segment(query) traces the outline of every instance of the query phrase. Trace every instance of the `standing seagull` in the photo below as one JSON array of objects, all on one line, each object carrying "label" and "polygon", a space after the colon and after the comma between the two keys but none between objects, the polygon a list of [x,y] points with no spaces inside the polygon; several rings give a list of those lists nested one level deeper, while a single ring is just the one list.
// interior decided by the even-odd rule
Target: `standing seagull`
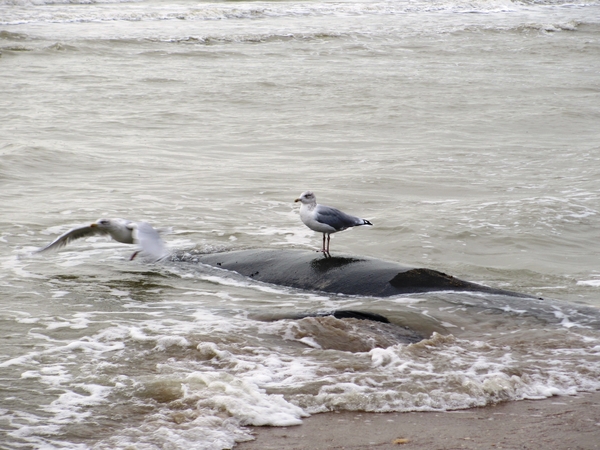
[{"label": "standing seagull", "polygon": [[[330,234],[341,231],[351,227],[366,225],[371,226],[374,225],[367,220],[349,215],[335,208],[323,205],[317,204],[315,194],[309,190],[301,194],[299,198],[295,199],[295,202],[301,202],[300,215],[302,222],[311,230],[323,233],[323,243],[322,252],[329,255]],[[327,246],[325,246],[326,234],[327,236]]]},{"label": "standing seagull", "polygon": [[135,222],[124,219],[115,218],[113,219],[101,219],[89,225],[72,229],[60,236],[51,243],[36,252],[38,253],[62,248],[69,243],[74,240],[95,235],[108,235],[118,242],[129,244],[138,244],[141,248],[132,255],[130,260],[132,260],[141,252],[150,256],[156,261],[161,260],[170,254],[166,248],[158,232],[149,224],[145,222]]}]

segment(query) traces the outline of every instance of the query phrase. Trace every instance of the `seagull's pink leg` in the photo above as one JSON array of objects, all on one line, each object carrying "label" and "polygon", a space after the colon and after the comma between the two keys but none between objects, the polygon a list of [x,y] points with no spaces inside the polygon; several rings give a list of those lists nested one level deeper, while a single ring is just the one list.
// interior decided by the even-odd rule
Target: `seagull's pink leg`
[{"label": "seagull's pink leg", "polygon": [[327,249],[326,253],[330,254],[329,253],[330,239],[330,236],[332,235],[328,234],[327,239]]},{"label": "seagull's pink leg", "polygon": [[137,252],[133,253],[131,257],[130,256],[130,261],[131,261],[141,252],[139,251],[135,251]]}]

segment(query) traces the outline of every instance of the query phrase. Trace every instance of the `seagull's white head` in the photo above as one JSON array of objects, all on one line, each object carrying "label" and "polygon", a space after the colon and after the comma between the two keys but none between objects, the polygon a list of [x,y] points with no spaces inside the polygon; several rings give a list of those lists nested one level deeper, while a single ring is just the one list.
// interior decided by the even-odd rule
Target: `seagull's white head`
[{"label": "seagull's white head", "polygon": [[93,229],[95,234],[108,234],[115,240],[119,242],[131,244],[137,242],[137,232],[139,224],[125,219],[114,218],[110,219],[106,218],[102,218],[89,226]]},{"label": "seagull's white head", "polygon": [[113,228],[114,226],[113,222],[109,219],[100,219],[94,223],[93,222],[90,226],[93,228],[107,229],[106,230]]},{"label": "seagull's white head", "polygon": [[316,204],[316,197],[312,191],[306,191],[301,194],[299,198],[295,199],[295,202],[300,202],[303,204]]}]

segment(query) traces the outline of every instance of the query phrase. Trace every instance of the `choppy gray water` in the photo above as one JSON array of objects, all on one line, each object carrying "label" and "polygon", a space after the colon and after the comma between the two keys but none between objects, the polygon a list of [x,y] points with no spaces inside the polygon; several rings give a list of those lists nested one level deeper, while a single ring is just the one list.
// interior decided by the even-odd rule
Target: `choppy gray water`
[{"label": "choppy gray water", "polygon": [[[83,2],[0,0],[0,320],[0,427],[5,448],[229,448],[249,436],[244,426],[299,424],[305,415],[331,410],[400,411],[466,408],[498,402],[600,389],[600,272],[598,268],[600,192],[600,9],[598,2],[422,1],[199,2],[195,1]],[[344,232],[332,237],[332,252],[368,256],[436,269],[469,280],[544,298],[539,300],[456,293],[413,295],[379,299],[329,295],[261,284],[221,271],[173,261],[153,265],[129,260],[132,248],[99,237],[80,241],[57,253],[30,258],[30,253],[70,228],[105,216],[147,221],[171,231],[164,236],[170,247],[182,252],[251,248],[320,248],[320,237],[301,224],[293,199],[310,187],[320,201],[373,221],[375,227]],[[428,331],[430,339],[408,346],[377,337],[372,325],[328,317],[264,322],[261,317],[350,308],[374,312]]]}]

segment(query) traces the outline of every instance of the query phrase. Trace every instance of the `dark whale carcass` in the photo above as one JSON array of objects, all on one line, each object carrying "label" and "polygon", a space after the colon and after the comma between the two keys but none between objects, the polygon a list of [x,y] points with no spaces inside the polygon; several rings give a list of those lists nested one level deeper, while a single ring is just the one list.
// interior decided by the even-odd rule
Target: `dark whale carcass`
[{"label": "dark whale carcass", "polygon": [[308,290],[320,291],[350,295],[384,297],[396,295],[437,291],[458,291],[479,292],[528,298],[530,296],[513,292],[497,289],[462,280],[432,269],[407,267],[394,262],[365,257],[349,256],[327,256],[303,250],[287,249],[250,249],[206,254],[183,255],[176,259],[196,262],[233,271],[262,282]]}]

